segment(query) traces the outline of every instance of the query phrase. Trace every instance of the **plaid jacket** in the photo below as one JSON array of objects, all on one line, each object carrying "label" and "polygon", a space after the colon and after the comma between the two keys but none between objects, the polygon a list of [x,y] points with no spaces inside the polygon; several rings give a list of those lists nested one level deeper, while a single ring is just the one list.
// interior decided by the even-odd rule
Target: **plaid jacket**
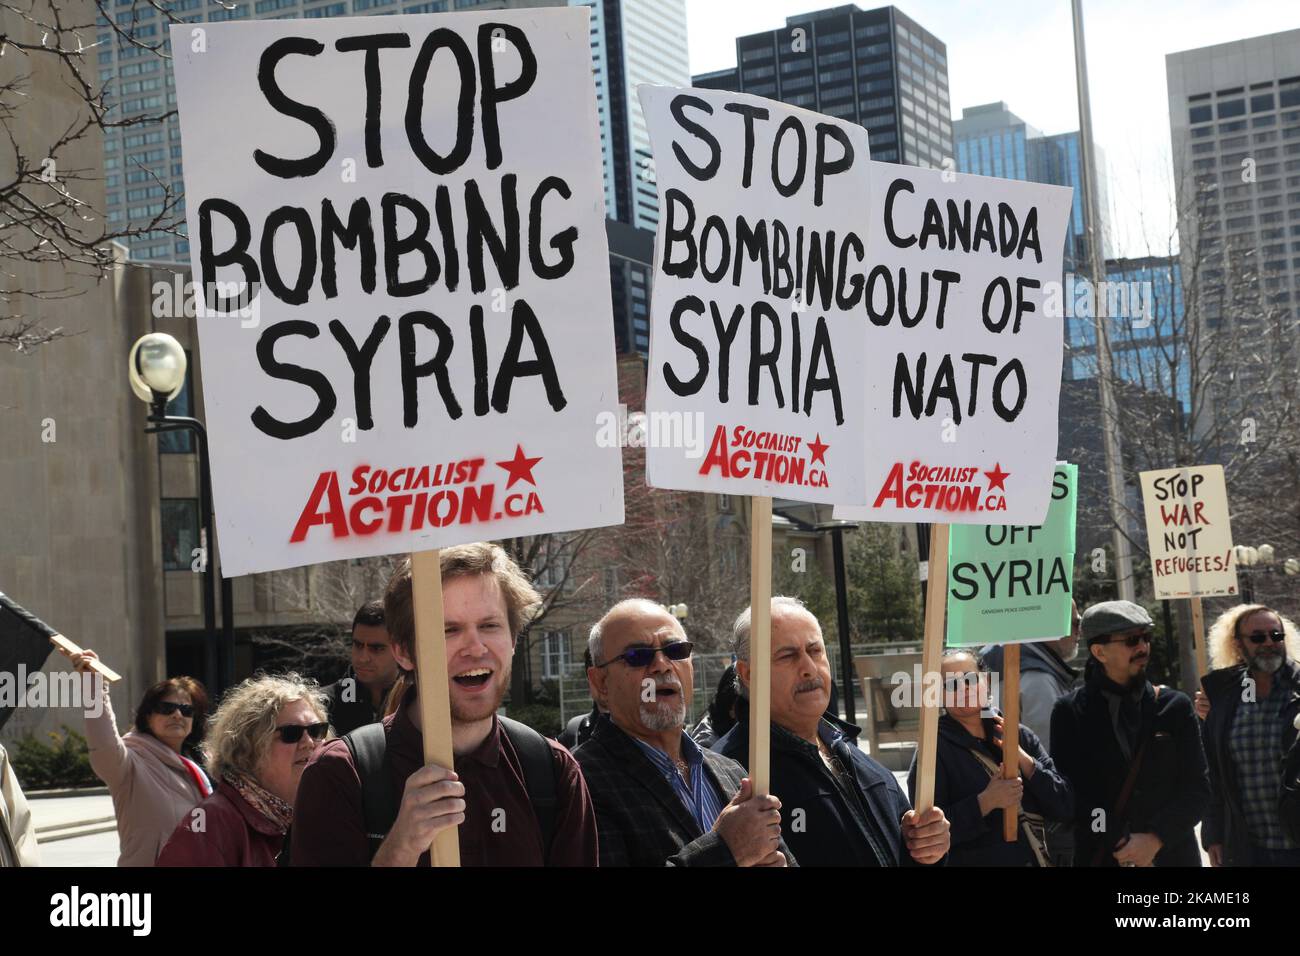
[{"label": "plaid jacket", "polygon": [[[590,738],[574,751],[594,804],[597,821],[600,866],[734,866],[736,861],[716,830],[704,833],[668,782],[628,736],[610,720],[598,721]],[[734,797],[746,772],[740,764],[713,751],[703,750],[704,769],[725,804]],[[782,841],[781,848],[792,866],[794,859]]]}]

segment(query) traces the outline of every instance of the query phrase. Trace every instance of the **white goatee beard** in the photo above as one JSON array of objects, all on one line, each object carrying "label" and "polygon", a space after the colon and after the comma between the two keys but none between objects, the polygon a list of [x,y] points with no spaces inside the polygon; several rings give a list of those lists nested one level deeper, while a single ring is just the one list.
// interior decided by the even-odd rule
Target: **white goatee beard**
[{"label": "white goatee beard", "polygon": [[686,710],[684,698],[680,698],[679,702],[668,708],[663,708],[653,705],[641,707],[639,713],[642,724],[647,729],[654,732],[661,732],[670,731],[683,726],[685,719]]},{"label": "white goatee beard", "polygon": [[1269,654],[1258,654],[1250,660],[1249,668],[1258,672],[1271,675],[1280,670],[1285,660],[1284,655],[1280,654],[1275,655]]}]

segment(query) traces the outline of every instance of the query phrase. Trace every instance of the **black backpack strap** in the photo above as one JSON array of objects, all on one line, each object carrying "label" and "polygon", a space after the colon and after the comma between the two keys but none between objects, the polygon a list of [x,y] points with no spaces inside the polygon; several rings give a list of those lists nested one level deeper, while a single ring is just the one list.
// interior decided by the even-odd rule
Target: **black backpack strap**
[{"label": "black backpack strap", "polygon": [[342,738],[348,746],[356,771],[361,782],[364,824],[369,846],[369,855],[372,860],[388,833],[398,814],[398,804],[386,755],[386,737],[384,725],[377,721],[355,729]]},{"label": "black backpack strap", "polygon": [[527,792],[540,826],[546,858],[549,859],[555,828],[555,818],[558,806],[558,783],[552,749],[544,736],[526,724],[507,718],[499,717],[502,728],[520,757]]}]

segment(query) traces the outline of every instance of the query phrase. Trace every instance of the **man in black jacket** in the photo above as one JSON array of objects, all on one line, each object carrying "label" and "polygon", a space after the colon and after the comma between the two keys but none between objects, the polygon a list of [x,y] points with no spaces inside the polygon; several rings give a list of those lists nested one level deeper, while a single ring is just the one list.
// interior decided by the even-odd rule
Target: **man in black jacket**
[{"label": "man in black jacket", "polygon": [[594,665],[587,670],[594,701],[609,715],[595,724],[590,738],[574,751],[596,811],[600,866],[782,866],[792,863],[781,840],[779,800],[771,796],[755,797],[743,768],[731,760],[698,747],[683,729],[693,686],[692,650],[679,621],[662,607],[647,600],[634,599],[617,603],[593,628],[588,642]]},{"label": "man in black jacket", "polygon": [[1279,614],[1264,606],[1249,605],[1231,609],[1216,623],[1211,633],[1220,635],[1215,647],[1217,663],[1232,663],[1213,671],[1201,680],[1211,705],[1202,730],[1213,797],[1202,830],[1202,841],[1214,866],[1300,866],[1300,848],[1284,825],[1279,812],[1282,760],[1295,748],[1300,718],[1300,667],[1287,656],[1285,623]]},{"label": "man in black jacket", "polygon": [[1201,858],[1193,830],[1208,809],[1209,791],[1205,758],[1191,701],[1185,694],[1165,687],[1154,688],[1146,678],[1153,622],[1145,609],[1127,600],[1097,603],[1083,614],[1082,630],[1089,652],[1084,685],[1058,701],[1052,714],[1052,754],[1057,766],[1075,788],[1075,866],[1201,866]]},{"label": "man in black jacket", "polygon": [[385,698],[397,679],[398,666],[391,649],[391,640],[385,622],[383,601],[376,600],[365,603],[354,615],[351,644],[351,667],[344,677],[321,690],[326,697],[330,723],[336,735],[341,737],[362,726],[379,721],[382,717]]},{"label": "man in black jacket", "polygon": [[[774,597],[771,612],[771,719],[770,754],[771,788],[783,803],[782,834],[801,866],[891,866],[939,863],[947,854],[950,842],[948,821],[937,806],[918,816],[892,773],[859,749],[855,741],[860,729],[827,712],[832,677],[819,622],[796,597]],[[738,722],[715,746],[715,750],[748,766],[750,726],[748,704],[750,610],[746,609],[734,623],[733,640],[742,697],[737,703]]]}]

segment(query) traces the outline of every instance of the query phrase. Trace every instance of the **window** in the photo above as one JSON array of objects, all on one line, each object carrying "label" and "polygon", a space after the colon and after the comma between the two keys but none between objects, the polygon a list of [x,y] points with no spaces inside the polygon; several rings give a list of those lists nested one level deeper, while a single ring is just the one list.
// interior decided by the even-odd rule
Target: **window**
[{"label": "window", "polygon": [[543,668],[542,675],[544,679],[558,679],[566,675],[570,662],[570,637],[567,631],[548,631],[544,633],[542,648]]},{"label": "window", "polygon": [[732,510],[732,506],[731,495],[718,495],[718,507],[720,512],[730,514]]},{"label": "window", "polygon": [[1272,93],[1268,93],[1251,97],[1251,113],[1262,112],[1274,109],[1274,97]]},{"label": "window", "polygon": [[1193,124],[1206,122],[1212,119],[1211,109],[1208,105],[1192,107],[1189,111],[1189,122]]},{"label": "window", "polygon": [[165,571],[192,571],[196,551],[200,546],[198,499],[165,499],[161,499],[161,520],[163,555],[163,566]]},{"label": "window", "polygon": [[1244,100],[1239,100],[1221,101],[1217,104],[1217,115],[1219,119],[1222,119],[1244,115],[1245,111],[1245,104]]}]

